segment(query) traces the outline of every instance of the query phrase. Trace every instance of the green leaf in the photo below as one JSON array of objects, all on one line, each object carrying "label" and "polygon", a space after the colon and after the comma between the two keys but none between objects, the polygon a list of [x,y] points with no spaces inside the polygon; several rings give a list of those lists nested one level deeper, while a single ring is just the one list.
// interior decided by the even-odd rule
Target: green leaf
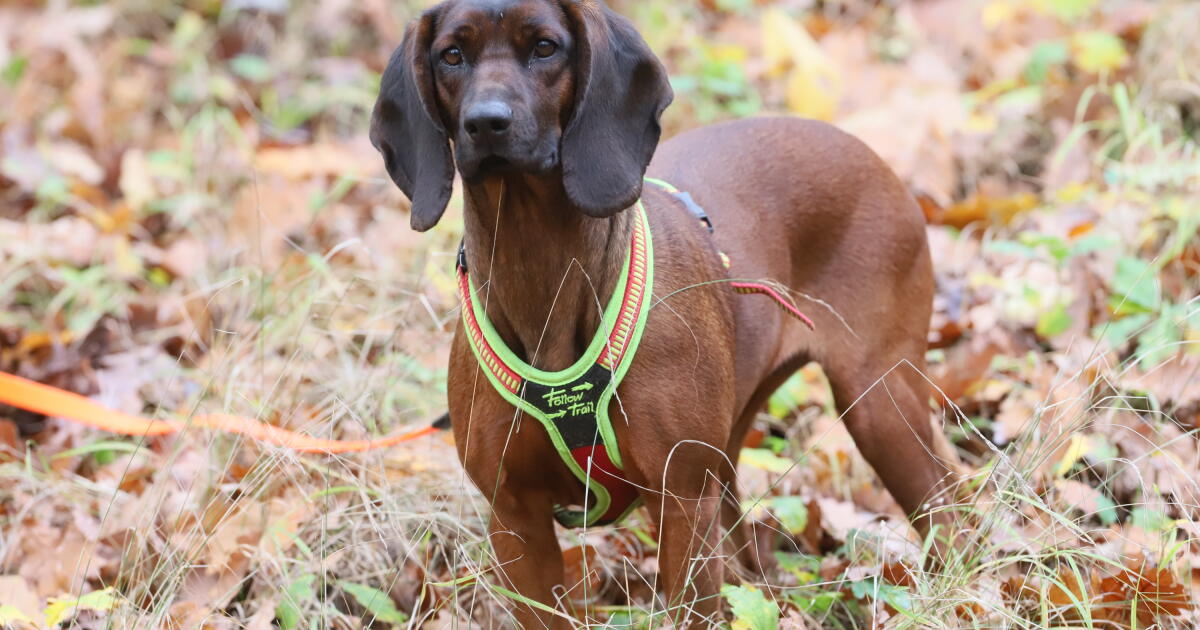
[{"label": "green leaf", "polygon": [[1035,84],[1041,83],[1046,79],[1050,68],[1064,63],[1070,58],[1070,51],[1066,42],[1058,40],[1040,42],[1035,46],[1031,54],[1030,59],[1024,71],[1025,77],[1028,82]]},{"label": "green leaf", "polygon": [[1182,326],[1175,319],[1174,308],[1166,308],[1149,326],[1138,338],[1138,361],[1145,370],[1160,364],[1178,352],[1183,336]]},{"label": "green leaf", "polygon": [[762,441],[762,447],[767,449],[777,455],[782,455],[789,443],[788,440],[782,437],[771,435],[764,435]]},{"label": "green leaf", "polygon": [[18,55],[13,55],[0,71],[0,79],[10,87],[15,87],[22,77],[28,64],[28,58]]},{"label": "green leaf", "polygon": [[1096,5],[1098,0],[1048,0],[1047,7],[1054,14],[1064,20],[1074,20],[1086,16]]},{"label": "green leaf", "polygon": [[1065,302],[1057,302],[1052,309],[1041,314],[1037,322],[1035,330],[1038,335],[1044,339],[1056,336],[1067,330],[1073,321],[1067,311]]},{"label": "green leaf", "polygon": [[1061,262],[1066,259],[1070,252],[1069,248],[1064,240],[1056,236],[1031,232],[1025,232],[1019,235],[1019,240],[1023,243],[1031,247],[1036,248],[1040,247],[1045,249],[1057,262]]},{"label": "green leaf", "polygon": [[1089,234],[1078,239],[1072,244],[1070,252],[1071,257],[1084,255],[1093,252],[1117,247],[1119,243],[1116,239],[1108,235],[1096,234]]},{"label": "green leaf", "polygon": [[95,455],[98,463],[102,464],[111,462],[117,452],[132,453],[139,453],[139,445],[129,442],[106,440],[85,445],[54,454],[50,459],[55,460],[64,459],[91,454]]},{"label": "green leaf", "polygon": [[1143,507],[1136,507],[1131,510],[1131,520],[1134,525],[1150,532],[1164,532],[1173,527],[1173,521],[1165,513],[1151,508]]},{"label": "green leaf", "polygon": [[1114,347],[1121,347],[1135,338],[1140,331],[1151,322],[1151,315],[1144,313],[1138,313],[1111,322],[1106,325],[1101,324],[1093,330],[1093,337],[1100,337],[1102,332],[1104,339]]},{"label": "green leaf", "polygon": [[171,46],[176,50],[182,51],[189,48],[203,33],[205,29],[205,23],[202,17],[191,11],[185,11],[176,19],[174,31],[171,36]]},{"label": "green leaf", "polygon": [[1035,249],[1025,244],[1007,240],[997,240],[986,243],[984,247],[984,252],[1009,255],[1017,257],[1033,259],[1037,257],[1037,253]]},{"label": "green leaf", "polygon": [[395,624],[403,624],[408,620],[408,616],[396,608],[394,603],[388,595],[380,590],[373,587],[342,580],[337,583],[340,588],[350,595],[378,621]]},{"label": "green leaf", "polygon": [[872,579],[873,580],[863,580],[851,583],[851,591],[856,599],[869,599],[882,600],[898,611],[905,612],[911,609],[912,605],[911,597],[907,588]]},{"label": "green leaf", "polygon": [[808,386],[801,372],[797,371],[790,376],[771,396],[768,401],[768,411],[772,416],[782,419],[787,417],[794,411],[809,401],[810,397]]},{"label": "green leaf", "polygon": [[789,593],[788,599],[803,612],[811,614],[822,614],[828,612],[836,603],[842,599],[842,593],[838,591],[820,590],[808,592],[806,588]]},{"label": "green leaf", "polygon": [[769,497],[765,503],[784,526],[788,532],[794,535],[804,531],[808,522],[808,511],[805,501],[799,497],[785,496]]},{"label": "green leaf", "polygon": [[1096,515],[1104,525],[1111,525],[1117,522],[1117,513],[1114,501],[1106,494],[1099,492],[1096,500],[1097,506]]},{"label": "green leaf", "polygon": [[619,610],[612,612],[602,628],[609,630],[632,630],[638,627],[639,620],[631,610]]},{"label": "green leaf", "polygon": [[777,603],[769,599],[757,588],[745,585],[735,586],[729,584],[722,586],[721,593],[729,604],[734,618],[732,625],[733,630],[777,630],[780,612]]},{"label": "green leaf", "polygon": [[1149,263],[1133,257],[1125,256],[1117,260],[1110,302],[1118,314],[1124,314],[1140,312],[1151,312],[1157,309],[1160,298],[1156,271]]},{"label": "green leaf", "polygon": [[821,558],[804,554],[776,551],[775,556],[778,568],[797,577],[800,584],[808,584],[818,580],[821,562]]},{"label": "green leaf", "polygon": [[290,583],[284,591],[284,596],[276,608],[276,618],[284,630],[293,630],[298,627],[301,620],[301,605],[313,597],[316,576],[312,574],[307,574]]},{"label": "green leaf", "polygon": [[270,80],[275,74],[268,61],[262,57],[255,55],[243,53],[233,58],[230,62],[230,67],[235,74],[251,82],[260,83]]},{"label": "green leaf", "polygon": [[47,627],[53,627],[71,618],[80,610],[91,610],[99,612],[107,612],[112,610],[118,602],[118,597],[113,587],[97,590],[77,598],[72,597],[56,598],[51,598],[44,612]]}]

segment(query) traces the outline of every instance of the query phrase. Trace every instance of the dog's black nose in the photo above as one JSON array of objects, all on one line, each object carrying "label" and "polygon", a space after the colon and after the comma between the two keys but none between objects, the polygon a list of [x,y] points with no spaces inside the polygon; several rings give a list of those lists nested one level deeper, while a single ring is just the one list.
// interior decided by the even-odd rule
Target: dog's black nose
[{"label": "dog's black nose", "polygon": [[512,109],[505,103],[495,100],[473,103],[466,113],[464,121],[464,127],[468,134],[474,139],[492,138],[493,139],[503,137],[507,132],[512,124],[513,114]]}]

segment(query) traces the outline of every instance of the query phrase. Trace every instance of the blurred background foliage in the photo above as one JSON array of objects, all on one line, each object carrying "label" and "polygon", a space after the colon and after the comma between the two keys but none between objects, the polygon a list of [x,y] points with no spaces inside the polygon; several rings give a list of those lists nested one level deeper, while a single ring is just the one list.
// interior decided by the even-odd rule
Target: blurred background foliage
[{"label": "blurred background foliage", "polygon": [[[937,406],[967,465],[1000,492],[978,534],[980,558],[943,574],[921,573],[893,504],[838,424],[818,369],[805,368],[773,398],[741,463],[752,516],[776,518],[790,534],[775,582],[728,587],[724,594],[741,627],[865,626],[890,619],[946,627],[1041,627],[1047,623],[1195,626],[1196,560],[1200,342],[1200,4],[1119,0],[613,0],[667,64],[677,96],[664,121],[667,134],[739,116],[791,114],[827,120],[864,139],[898,172],[926,214],[939,285],[929,351]],[[0,7],[0,369],[78,392],[126,412],[185,417],[198,409],[246,414],[315,434],[358,438],[428,421],[444,407],[445,353],[456,317],[451,263],[462,225],[456,209],[429,235],[408,231],[407,202],[387,180],[365,135],[381,72],[407,21],[429,3],[380,0],[10,0]],[[137,440],[106,436],[60,421],[0,407],[0,622],[41,627],[284,627],[480,623],[500,614],[506,599],[486,587],[487,552],[480,535],[486,513],[443,439],[352,459],[309,460],[216,434]],[[651,583],[652,524],[636,521],[606,534],[562,534],[570,571],[591,591],[577,598],[580,618],[636,625],[655,609],[648,587],[619,582],[631,566]]]}]

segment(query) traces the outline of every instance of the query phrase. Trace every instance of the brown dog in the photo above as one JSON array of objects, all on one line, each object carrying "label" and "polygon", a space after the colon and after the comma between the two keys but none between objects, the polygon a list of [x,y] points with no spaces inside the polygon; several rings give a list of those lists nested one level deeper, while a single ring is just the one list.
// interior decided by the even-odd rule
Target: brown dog
[{"label": "brown dog", "polygon": [[[753,418],[784,379],[811,359],[822,364],[857,446],[922,532],[936,520],[927,505],[946,487],[950,469],[933,452],[942,446],[929,421],[928,390],[922,375],[932,292],[931,266],[921,213],[888,167],[862,143],[824,123],[785,118],[747,120],[699,129],[658,146],[660,114],[673,99],[666,72],[630,23],[595,0],[449,0],[426,12],[410,26],[385,73],[370,132],[391,177],[412,201],[412,226],[421,232],[437,224],[450,198],[456,164],[465,184],[465,254],[475,286],[487,288],[486,313],[506,345],[537,369],[562,370],[577,360],[593,337],[622,268],[634,219],[628,210],[640,196],[648,210],[655,250],[654,298],[641,347],[610,408],[628,480],[638,486],[659,533],[661,582],[674,618],[687,622],[718,619],[723,537],[754,567],[755,552],[739,522],[732,467]],[[567,588],[552,518],[553,505],[581,505],[585,489],[568,471],[541,425],[516,412],[485,380],[460,325],[450,357],[449,406],[459,456],[471,478],[493,506],[489,536],[503,577],[515,591],[552,607]],[[814,300],[801,304],[817,325],[812,332],[763,296],[740,296],[721,282],[731,277],[775,280]],[[648,172],[688,192],[710,213],[717,230],[711,237],[675,197],[642,181]],[[564,626],[564,617],[521,605],[516,613],[522,627]],[[717,251],[727,252],[733,266],[724,269]]]}]

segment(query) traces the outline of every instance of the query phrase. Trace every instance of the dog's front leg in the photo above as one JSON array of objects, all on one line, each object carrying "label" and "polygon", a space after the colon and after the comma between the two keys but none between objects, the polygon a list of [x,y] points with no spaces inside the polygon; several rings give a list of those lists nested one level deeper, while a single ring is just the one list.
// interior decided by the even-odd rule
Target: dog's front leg
[{"label": "dog's front leg", "polygon": [[675,456],[664,462],[660,456],[657,466],[665,466],[647,474],[645,467],[631,472],[631,479],[646,489],[642,494],[652,520],[658,528],[660,586],[668,606],[668,617],[682,627],[708,627],[721,621],[721,605],[719,590],[723,581],[725,560],[721,550],[720,503],[723,487],[717,475],[721,461],[719,451],[690,441],[681,441],[678,449],[661,449],[665,452],[675,451]]},{"label": "dog's front leg", "polygon": [[518,601],[513,609],[520,628],[567,628],[571,626],[558,604],[556,595],[563,593],[564,569],[562,554],[555,535],[550,498],[533,496],[509,497],[501,490],[493,503],[493,511],[489,529],[489,538],[496,560],[497,573],[506,587],[526,598],[538,602],[551,609],[560,610],[559,614]]}]

